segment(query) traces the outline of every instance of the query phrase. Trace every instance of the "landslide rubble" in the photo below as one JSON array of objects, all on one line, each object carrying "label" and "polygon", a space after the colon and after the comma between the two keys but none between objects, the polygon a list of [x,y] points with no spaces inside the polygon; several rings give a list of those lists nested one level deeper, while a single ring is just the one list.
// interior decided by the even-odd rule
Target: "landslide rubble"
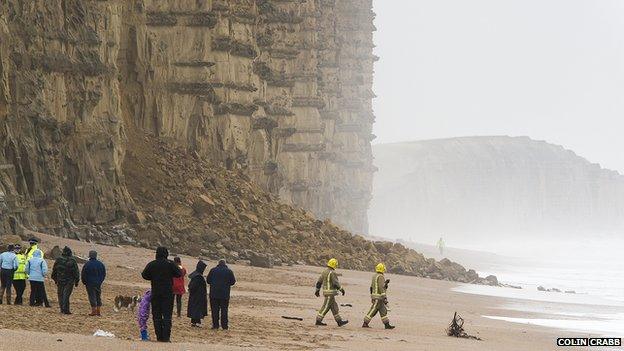
[{"label": "landslide rubble", "polygon": [[439,279],[492,285],[498,282],[479,277],[477,273],[447,259],[438,262],[400,244],[380,241],[371,241],[342,229],[327,220],[318,220],[305,210],[281,203],[275,195],[266,192],[241,171],[231,170],[216,166],[197,154],[191,154],[149,136],[133,137],[123,166],[128,189],[136,205],[131,229],[138,244],[147,247],[166,245],[178,252],[215,259],[224,257],[230,260],[253,260],[265,265],[302,263],[321,266],[331,257],[338,257],[342,268],[370,270],[379,262],[385,262],[390,272]]}]

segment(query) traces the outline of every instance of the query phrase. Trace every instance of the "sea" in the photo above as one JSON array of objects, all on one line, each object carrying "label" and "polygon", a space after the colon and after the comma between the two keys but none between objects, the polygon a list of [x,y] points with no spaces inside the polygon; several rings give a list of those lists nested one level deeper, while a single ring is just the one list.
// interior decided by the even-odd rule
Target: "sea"
[{"label": "sea", "polygon": [[[505,242],[505,245],[481,245],[478,249],[496,253],[498,259],[491,260],[487,266],[479,270],[480,275],[495,274],[500,282],[521,287],[521,289],[463,284],[455,289],[457,292],[509,298],[509,303],[500,307],[499,312],[484,317],[494,319],[560,329],[570,333],[584,333],[612,337],[624,337],[624,239],[588,235],[587,238],[568,240],[562,238],[532,242]],[[510,316],[508,311],[524,312],[532,318],[518,318],[516,313]],[[538,291],[540,286],[546,289],[556,288],[562,292]]]}]

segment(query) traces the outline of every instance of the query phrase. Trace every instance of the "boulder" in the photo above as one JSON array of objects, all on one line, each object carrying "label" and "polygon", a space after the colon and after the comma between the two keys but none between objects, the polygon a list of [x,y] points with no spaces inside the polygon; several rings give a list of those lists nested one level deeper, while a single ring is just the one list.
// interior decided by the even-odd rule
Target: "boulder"
[{"label": "boulder", "polygon": [[202,194],[200,195],[199,195],[198,199],[193,202],[192,207],[194,212],[197,216],[201,217],[211,212],[213,207],[215,206],[215,203],[209,196]]},{"label": "boulder", "polygon": [[273,260],[271,256],[266,254],[261,254],[253,251],[249,251],[247,254],[251,266],[265,268],[273,268],[274,262],[273,264]]},{"label": "boulder", "polygon": [[494,286],[498,286],[499,284],[499,283],[496,276],[492,275],[488,275],[485,279],[488,285]]},{"label": "boulder", "polygon": [[4,235],[0,236],[0,251],[4,251],[8,245],[13,244],[21,244],[22,240],[20,236],[16,235]]},{"label": "boulder", "polygon": [[56,259],[62,255],[62,249],[57,245],[54,246],[54,247],[47,252],[45,254],[45,258],[52,260],[54,260]]}]

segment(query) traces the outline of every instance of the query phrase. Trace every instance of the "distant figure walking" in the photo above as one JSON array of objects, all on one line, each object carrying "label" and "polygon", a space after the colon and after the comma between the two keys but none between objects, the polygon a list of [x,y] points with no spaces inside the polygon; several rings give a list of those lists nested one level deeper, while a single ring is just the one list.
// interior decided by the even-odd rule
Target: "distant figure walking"
[{"label": "distant figure walking", "polygon": [[168,259],[169,253],[166,247],[158,247],[156,250],[156,259],[147,264],[142,273],[143,279],[151,281],[151,306],[155,333],[158,342],[170,342],[174,299],[173,288],[173,277],[182,277],[182,272],[175,263]]},{"label": "distant figure walking", "polygon": [[182,265],[180,256],[174,257],[174,262],[182,272],[182,276],[173,278],[173,291],[175,296],[177,317],[179,318],[181,317],[182,301],[182,296],[186,293],[185,286],[185,281],[184,277],[187,275],[187,271]]},{"label": "distant figure walking", "polygon": [[208,311],[207,288],[206,281],[203,275],[207,265],[201,260],[197,263],[196,270],[189,275],[189,283],[188,288],[189,294],[187,310],[187,315],[191,320],[191,327],[201,327],[201,320],[208,315]]},{"label": "distant figure walking", "polygon": [[48,271],[48,267],[46,261],[42,258],[43,254],[41,250],[37,249],[32,253],[32,257],[27,262],[25,268],[25,273],[27,274],[30,285],[30,289],[29,306],[40,306],[45,305],[45,307],[50,307],[47,297],[44,281]]},{"label": "distant figure walking", "polygon": [[68,315],[72,314],[70,310],[70,298],[74,288],[77,287],[80,281],[80,272],[75,258],[70,248],[65,246],[62,251],[61,256],[56,259],[53,268],[51,276],[57,286],[57,292],[60,310],[62,314]]},{"label": "distant figure walking", "polygon": [[85,285],[91,309],[89,316],[100,316],[102,303],[101,298],[101,288],[106,276],[106,270],[105,266],[101,261],[97,260],[97,252],[93,250],[89,252],[89,260],[83,267],[81,273],[81,282]]},{"label": "distant figure walking", "polygon": [[5,292],[7,297],[7,304],[11,306],[11,292],[13,281],[13,276],[15,271],[18,267],[18,261],[16,255],[14,251],[14,245],[7,245],[7,251],[3,252],[0,256],[0,303],[1,305],[4,298]]},{"label": "distant figure walking", "polygon": [[437,243],[437,246],[439,250],[441,256],[442,255],[444,254],[445,244],[445,243],[442,237],[440,237]]},{"label": "distant figure walking", "polygon": [[137,320],[140,330],[141,341],[149,341],[149,337],[148,328],[147,324],[149,319],[150,307],[152,295],[151,294],[151,290],[147,290],[144,294],[140,301],[137,316]]},{"label": "distant figure walking", "polygon": [[22,250],[21,245],[17,244],[14,249],[18,263],[18,267],[14,273],[13,278],[13,285],[15,289],[16,294],[14,302],[15,305],[23,305],[23,296],[26,286],[26,280],[28,277],[25,272],[25,268],[27,261],[26,256]]},{"label": "distant figure walking", "polygon": [[236,280],[233,272],[226,264],[226,260],[220,259],[217,266],[211,269],[207,277],[207,284],[210,285],[210,294],[209,292],[212,323],[212,329],[219,329],[219,320],[222,329],[227,330],[229,327],[228,313],[231,287],[236,283]]}]

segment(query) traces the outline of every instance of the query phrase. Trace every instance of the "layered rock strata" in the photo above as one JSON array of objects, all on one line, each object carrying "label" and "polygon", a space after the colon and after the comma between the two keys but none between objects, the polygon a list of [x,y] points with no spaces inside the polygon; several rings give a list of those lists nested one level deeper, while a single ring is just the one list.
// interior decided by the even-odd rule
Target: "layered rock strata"
[{"label": "layered rock strata", "polygon": [[9,217],[28,226],[56,229],[84,223],[103,224],[125,220],[133,203],[125,188],[122,162],[126,150],[125,129],[136,127],[232,169],[240,169],[268,191],[279,195],[282,201],[304,207],[320,218],[332,218],[335,222],[357,232],[367,232],[366,211],[370,197],[372,176],[370,140],[373,118],[371,104],[373,14],[371,0],[308,0],[304,1],[264,0],[193,0],[23,1],[11,0],[0,3],[0,187],[6,228]]}]

